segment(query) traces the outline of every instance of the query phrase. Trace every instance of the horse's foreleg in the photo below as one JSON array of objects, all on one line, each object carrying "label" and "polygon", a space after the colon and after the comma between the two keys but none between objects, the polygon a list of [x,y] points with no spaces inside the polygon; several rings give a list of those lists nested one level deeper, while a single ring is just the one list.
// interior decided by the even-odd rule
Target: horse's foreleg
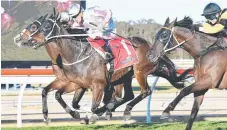
[{"label": "horse's foreleg", "polygon": [[[123,99],[118,97],[117,97],[111,102],[107,105],[108,111],[106,113],[106,119],[108,119],[109,120],[112,116],[111,112],[114,112],[116,108],[129,101],[133,99],[134,99],[134,95],[131,84],[132,80],[132,78],[130,77],[128,78],[126,78],[124,82],[126,83],[123,84],[124,90],[124,95]],[[115,91],[116,94],[121,93],[122,93],[122,89],[119,89],[119,91]],[[122,86],[117,86],[120,87]]]},{"label": "horse's foreleg", "polygon": [[103,95],[104,89],[102,84],[95,84],[92,88],[92,105],[91,110],[93,114],[91,118],[90,117],[90,122],[93,123],[94,123],[98,120],[98,116],[103,114],[106,110],[106,108],[104,105],[102,108],[98,108],[99,106]]},{"label": "horse's foreleg", "polygon": [[185,70],[180,76],[176,77],[176,81],[179,82],[183,80],[187,79],[194,76],[188,74],[192,71],[193,71],[193,68],[189,68]]},{"label": "horse's foreleg", "polygon": [[44,121],[47,125],[49,123],[50,119],[48,117],[48,111],[47,100],[47,96],[48,92],[52,89],[52,83],[50,84],[43,89],[42,94],[42,110],[44,118]]},{"label": "horse's foreleg", "polygon": [[[107,105],[108,109],[111,109],[112,112],[116,110],[115,109],[126,102],[130,101],[130,100],[134,99],[134,95],[131,84],[132,83],[132,79],[133,78],[130,77],[126,78],[123,85],[124,89],[124,95],[123,99],[119,98],[116,98],[113,103],[112,108],[110,107],[108,107],[110,104]],[[121,91],[119,92],[116,91],[116,93],[121,93]]]},{"label": "horse's foreleg", "polygon": [[169,72],[169,76],[168,78],[173,82],[181,82],[181,81],[186,79],[193,76],[188,75],[192,70],[193,72],[193,68],[190,68],[186,70],[179,76],[177,76],[177,72],[174,64],[167,56],[164,56],[160,62],[161,62],[166,65],[166,68],[167,66]]},{"label": "horse's foreleg", "polygon": [[74,109],[79,109],[80,107],[80,105],[78,104],[83,96],[85,92],[87,89],[85,88],[80,88],[82,89],[78,89],[75,93],[73,98],[72,105]]},{"label": "horse's foreleg", "polygon": [[194,103],[192,108],[190,117],[187,125],[186,130],[191,130],[193,123],[197,115],[201,104],[202,104],[204,98],[204,94],[208,91],[206,90],[202,91],[196,92],[194,94]]},{"label": "horse's foreleg", "polygon": [[131,111],[134,106],[143,99],[145,98],[152,93],[147,82],[147,75],[142,72],[143,71],[137,71],[139,72],[135,73],[136,74],[136,78],[141,88],[141,94],[138,96],[128,104],[127,104],[126,108],[124,112],[124,119],[127,120],[131,117]]},{"label": "horse's foreleg", "polygon": [[[65,102],[62,98],[62,94],[65,92],[65,88],[63,88],[59,90],[55,93],[55,98],[65,110],[66,112],[70,114],[73,118],[77,119],[81,117],[80,116],[79,112],[71,110],[71,109]],[[68,91],[68,92],[72,92],[73,90],[72,91]]]},{"label": "horse's foreleg", "polygon": [[161,115],[161,119],[164,119],[169,117],[170,115],[170,111],[173,111],[176,106],[183,98],[191,93],[202,91],[204,91],[208,89],[212,88],[212,81],[210,77],[209,76],[205,76],[207,77],[201,78],[201,80],[197,81],[191,85],[182,89],[178,96],[173,100],[163,112],[162,117]]}]

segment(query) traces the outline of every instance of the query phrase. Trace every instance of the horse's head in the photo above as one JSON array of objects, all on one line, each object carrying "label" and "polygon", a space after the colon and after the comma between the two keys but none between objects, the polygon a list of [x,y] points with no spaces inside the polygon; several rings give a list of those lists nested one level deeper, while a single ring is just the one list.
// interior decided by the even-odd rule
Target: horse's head
[{"label": "horse's head", "polygon": [[165,23],[163,27],[156,33],[154,41],[152,48],[149,52],[148,54],[148,58],[150,61],[151,62],[157,62],[160,56],[162,55],[164,48],[169,47],[173,46],[172,45],[171,41],[172,41],[171,33],[171,29],[169,29],[173,27],[176,20],[171,23],[169,23],[169,18],[167,18]]},{"label": "horse's head", "polygon": [[[54,13],[50,16],[47,19],[46,17],[42,18],[42,20],[39,24],[39,26],[35,26],[38,28],[32,29],[36,31],[30,32],[30,31],[26,29],[31,27],[29,26],[25,29],[26,33],[22,33],[27,36],[26,40],[25,40],[22,41],[17,39],[22,39],[17,37],[15,39],[15,43],[20,47],[22,42],[24,47],[25,46],[31,47],[36,49],[46,44],[46,43],[50,43],[52,41],[63,37],[59,36],[59,35],[68,35],[72,33],[75,34],[85,34],[86,32],[86,30],[80,28],[76,29],[78,28],[71,30],[73,29],[66,28],[63,26],[64,24],[60,22],[60,15],[55,13],[55,9],[54,8]],[[67,36],[70,38],[74,38],[71,36]],[[20,36],[21,38],[21,33]]]},{"label": "horse's head", "polygon": [[14,42],[17,46],[22,47],[29,47],[36,48],[38,42],[33,38],[35,34],[39,31],[39,29],[47,16],[47,15],[43,16],[42,16],[36,20],[32,23],[30,24],[22,31],[15,37],[14,38]]},{"label": "horse's head", "polygon": [[156,54],[149,54],[149,60],[153,62],[158,60],[157,59],[161,56],[165,54],[165,53],[175,49],[175,48],[180,47],[187,41],[191,39],[193,35],[192,31],[190,29],[192,26],[193,21],[189,17],[185,17],[184,19],[178,22],[177,23],[177,19],[170,23],[169,20],[169,18],[167,18],[165,23],[163,27],[158,31],[155,37],[154,43],[153,46],[153,51],[154,49]]}]

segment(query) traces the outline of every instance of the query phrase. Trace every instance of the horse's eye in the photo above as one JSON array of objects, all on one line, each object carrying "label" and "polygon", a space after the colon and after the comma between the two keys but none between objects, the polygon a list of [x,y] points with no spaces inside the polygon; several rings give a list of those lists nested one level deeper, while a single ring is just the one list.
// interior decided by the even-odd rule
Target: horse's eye
[{"label": "horse's eye", "polygon": [[160,41],[161,40],[163,41],[168,40],[169,36],[167,32],[163,32],[160,37]]},{"label": "horse's eye", "polygon": [[37,30],[37,25],[33,24],[30,28],[31,31],[33,32]]}]

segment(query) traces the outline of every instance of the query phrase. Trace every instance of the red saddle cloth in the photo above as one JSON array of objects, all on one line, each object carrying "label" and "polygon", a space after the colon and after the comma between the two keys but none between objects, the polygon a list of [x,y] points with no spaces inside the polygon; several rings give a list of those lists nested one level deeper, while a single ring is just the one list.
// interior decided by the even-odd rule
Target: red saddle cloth
[{"label": "red saddle cloth", "polygon": [[[126,39],[120,37],[116,37],[116,38],[109,40],[109,46],[111,47],[114,58],[114,69],[115,71],[132,65],[136,63],[138,63],[138,58],[134,49],[130,41]],[[88,40],[92,47],[93,47],[98,50],[103,52],[104,54],[105,52],[105,50],[103,48],[105,41],[102,39],[96,39],[88,38]]]},{"label": "red saddle cloth", "polygon": [[223,38],[226,40],[227,43],[227,37]]}]

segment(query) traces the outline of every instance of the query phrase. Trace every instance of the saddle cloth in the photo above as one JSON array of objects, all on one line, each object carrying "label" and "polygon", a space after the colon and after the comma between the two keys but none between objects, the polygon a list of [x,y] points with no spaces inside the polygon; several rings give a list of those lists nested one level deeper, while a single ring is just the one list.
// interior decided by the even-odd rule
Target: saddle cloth
[{"label": "saddle cloth", "polygon": [[[117,37],[108,41],[110,42],[108,43],[112,51],[114,58],[114,69],[115,71],[132,65],[138,63],[138,58],[136,54],[136,52],[130,41],[127,39],[119,37]],[[92,47],[104,58],[105,58],[105,52],[104,48],[105,42],[104,40],[100,38],[101,39],[93,39],[89,37],[88,36],[88,40]]]}]

